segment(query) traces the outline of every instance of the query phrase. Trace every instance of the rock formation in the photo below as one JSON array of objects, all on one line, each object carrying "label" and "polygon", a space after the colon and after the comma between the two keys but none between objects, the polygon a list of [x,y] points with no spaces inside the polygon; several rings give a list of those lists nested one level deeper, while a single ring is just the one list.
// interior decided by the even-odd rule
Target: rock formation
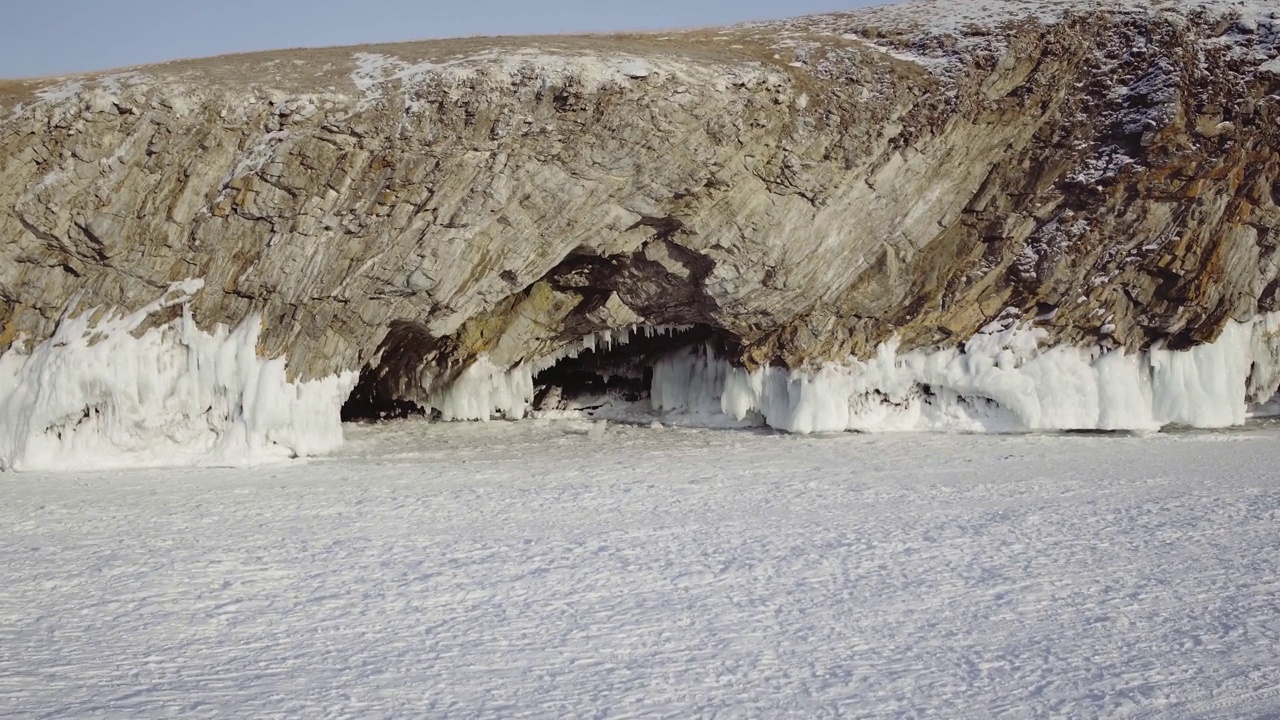
[{"label": "rock formation", "polygon": [[[302,380],[361,370],[360,402],[427,404],[480,358],[497,370],[539,362],[594,334],[638,325],[688,327],[737,367],[811,368],[872,357],[889,340],[902,352],[956,347],[997,320],[1037,328],[1047,344],[1139,353],[1155,346],[1176,351],[1215,341],[1226,326],[1280,309],[1280,13],[1262,4],[1216,0],[1082,2],[924,2],[714,30],[647,35],[460,40],[219,57],[81,77],[0,84],[0,353],[20,338],[47,339],[68,304],[138,307],[187,277],[205,280],[190,309],[202,327],[261,316],[260,353],[287,357],[291,375]],[[1274,389],[1269,378],[1254,389],[1260,401]]]}]

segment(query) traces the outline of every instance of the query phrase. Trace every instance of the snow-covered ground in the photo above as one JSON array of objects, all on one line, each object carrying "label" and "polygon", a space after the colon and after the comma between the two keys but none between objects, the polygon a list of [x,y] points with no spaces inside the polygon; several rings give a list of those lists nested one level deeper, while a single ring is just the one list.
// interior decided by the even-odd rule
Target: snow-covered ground
[{"label": "snow-covered ground", "polygon": [[708,717],[1072,717],[1255,718],[1280,712],[1280,426],[1159,435],[841,435],[798,437],[767,432],[620,427],[576,421],[436,425],[408,422],[347,429],[352,439],[337,456],[275,467],[0,475],[0,717],[543,717],[547,718]]}]

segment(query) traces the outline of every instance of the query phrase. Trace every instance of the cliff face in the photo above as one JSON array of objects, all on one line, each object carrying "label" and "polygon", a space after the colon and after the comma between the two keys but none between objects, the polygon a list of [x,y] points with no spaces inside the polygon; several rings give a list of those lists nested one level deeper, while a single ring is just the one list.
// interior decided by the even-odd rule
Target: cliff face
[{"label": "cliff face", "polygon": [[593,333],[637,324],[694,326],[739,365],[796,367],[869,355],[894,336],[903,350],[955,346],[997,318],[1036,324],[1054,344],[1142,350],[1157,342],[1176,350],[1215,340],[1227,323],[1280,309],[1280,13],[1258,5],[1190,1],[1165,3],[920,3],[712,31],[639,36],[471,40],[271,53],[182,62],[105,75],[0,85],[0,352],[18,337],[48,338],[68,302],[137,307],[176,280],[205,279],[191,310],[201,326],[262,316],[261,353],[287,356],[291,373],[307,378],[363,369],[362,393],[371,398],[423,401],[482,355],[498,369],[545,357]]}]

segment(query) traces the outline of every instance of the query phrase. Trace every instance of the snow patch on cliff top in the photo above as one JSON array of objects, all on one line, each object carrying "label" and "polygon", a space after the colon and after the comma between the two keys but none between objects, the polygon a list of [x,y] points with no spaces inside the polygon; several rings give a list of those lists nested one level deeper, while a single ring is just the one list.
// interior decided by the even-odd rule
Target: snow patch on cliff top
[{"label": "snow patch on cliff top", "polygon": [[847,41],[858,41],[899,59],[914,62],[941,76],[958,69],[961,56],[975,51],[1002,52],[1006,44],[1005,33],[1027,23],[1043,26],[1057,25],[1069,17],[1093,13],[1160,14],[1185,18],[1196,16],[1234,21],[1220,37],[1210,40],[1261,61],[1275,57],[1280,39],[1280,11],[1274,3],[1249,0],[918,0],[914,2],[895,3],[844,13],[823,14],[772,22],[747,24],[742,27],[774,34],[775,47],[790,47],[801,37],[830,36]]},{"label": "snow patch on cliff top", "polygon": [[656,79],[687,75],[692,69],[687,63],[656,57],[641,57],[627,54],[603,55],[561,53],[532,47],[513,51],[495,49],[458,56],[442,61],[409,62],[390,55],[362,52],[352,55],[356,66],[351,75],[351,80],[361,94],[357,109],[366,109],[384,97],[384,89],[389,85],[397,85],[406,89],[412,88],[433,77],[456,81],[474,77],[483,72],[489,72],[504,82],[531,72],[545,79],[560,81],[575,80],[588,92],[610,85],[618,85],[652,78]]},{"label": "snow patch on cliff top", "polygon": [[79,110],[92,114],[117,111],[130,106],[142,96],[131,91],[148,89],[153,79],[135,70],[108,74],[98,77],[79,77],[59,80],[34,90],[35,101],[15,104],[6,119],[13,120],[28,112],[43,110],[51,114],[51,120],[56,122]]},{"label": "snow patch on cliff top", "polygon": [[1270,18],[1277,9],[1274,3],[1255,0],[918,0],[914,2],[893,3],[851,12],[845,15],[888,29],[896,29],[914,25],[939,33],[967,34],[975,30],[997,27],[1013,22],[1030,20],[1047,25],[1056,24],[1068,16],[1096,12],[1123,12],[1130,13],[1169,12],[1186,15],[1202,12],[1217,16],[1229,15],[1252,19]]}]

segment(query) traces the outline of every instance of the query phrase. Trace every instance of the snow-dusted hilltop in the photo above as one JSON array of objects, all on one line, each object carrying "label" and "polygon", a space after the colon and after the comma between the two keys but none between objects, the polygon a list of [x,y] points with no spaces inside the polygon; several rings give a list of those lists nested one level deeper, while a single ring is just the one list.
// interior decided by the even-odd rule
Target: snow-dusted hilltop
[{"label": "snow-dusted hilltop", "polygon": [[[162,310],[143,322],[174,342],[260,317],[252,343],[262,358],[288,358],[275,389],[361,372],[347,412],[371,414],[419,405],[452,417],[521,416],[548,394],[625,386],[663,408],[709,409],[800,431],[849,427],[1155,427],[1166,423],[1231,424],[1276,390],[1272,312],[1280,309],[1280,192],[1280,9],[1260,2],[973,2],[917,2],[719,30],[647,35],[462,40],[258,54],[179,62],[95,76],[0,84],[0,353],[0,392],[52,404],[24,383],[35,357],[56,358],[50,339],[69,304],[139,309],[189,277],[205,281],[183,321]],[[30,433],[80,426],[99,409],[67,410]],[[344,384],[334,378],[324,411],[336,418]],[[114,403],[99,383],[86,405]],[[608,351],[601,339],[637,337]],[[0,438],[17,421],[0,416]],[[285,455],[314,446],[293,440]]]}]

